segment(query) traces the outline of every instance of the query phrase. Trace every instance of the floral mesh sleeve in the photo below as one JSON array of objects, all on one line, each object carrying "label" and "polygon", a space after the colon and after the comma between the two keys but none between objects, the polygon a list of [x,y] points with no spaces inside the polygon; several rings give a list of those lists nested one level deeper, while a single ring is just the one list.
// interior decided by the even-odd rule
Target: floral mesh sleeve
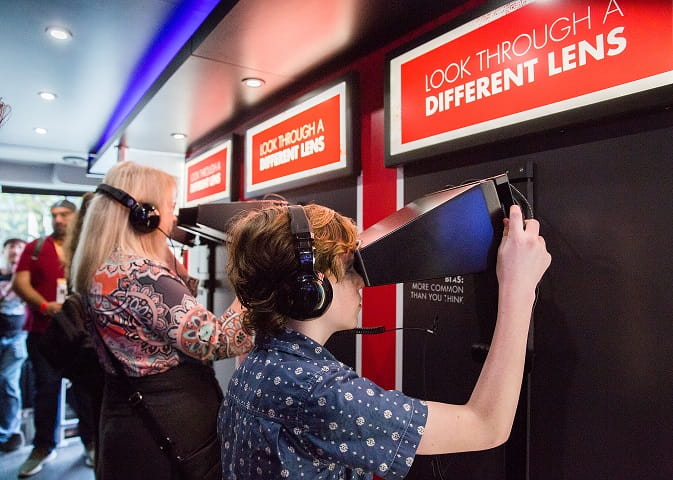
[{"label": "floral mesh sleeve", "polygon": [[124,261],[108,263],[99,269],[94,278],[90,305],[94,323],[108,346],[128,369],[129,375],[143,375],[162,372],[180,363],[180,353],[202,361],[209,361],[232,357],[246,353],[252,348],[252,338],[243,331],[239,313],[230,308],[221,316],[216,316],[199,303],[182,281],[161,264],[137,257],[127,257]]},{"label": "floral mesh sleeve", "polygon": [[197,358],[205,360],[212,360],[226,358],[246,353],[252,348],[252,338],[243,331],[240,313],[230,308],[222,316],[217,317],[197,302],[191,294],[183,295],[182,300],[171,307],[169,315],[177,325],[175,336],[176,347],[188,355]]}]

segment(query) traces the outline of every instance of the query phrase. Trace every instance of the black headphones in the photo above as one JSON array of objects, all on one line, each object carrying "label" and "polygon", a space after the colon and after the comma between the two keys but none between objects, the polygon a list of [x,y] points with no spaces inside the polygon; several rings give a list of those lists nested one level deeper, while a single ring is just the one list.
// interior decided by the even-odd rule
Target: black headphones
[{"label": "black headphones", "polygon": [[119,189],[106,184],[101,184],[96,188],[96,193],[102,193],[109,196],[130,210],[129,215],[129,220],[132,227],[139,233],[149,233],[157,229],[160,223],[160,213],[156,207],[148,203],[139,203],[131,196],[125,192]]},{"label": "black headphones", "polygon": [[290,229],[296,243],[298,266],[298,270],[295,277],[290,279],[287,285],[286,297],[280,299],[280,310],[291,318],[299,320],[308,320],[321,316],[327,309],[331,303],[333,296],[331,284],[327,278],[322,278],[314,271],[314,258],[313,235],[305,210],[300,204],[293,206],[288,206]]}]

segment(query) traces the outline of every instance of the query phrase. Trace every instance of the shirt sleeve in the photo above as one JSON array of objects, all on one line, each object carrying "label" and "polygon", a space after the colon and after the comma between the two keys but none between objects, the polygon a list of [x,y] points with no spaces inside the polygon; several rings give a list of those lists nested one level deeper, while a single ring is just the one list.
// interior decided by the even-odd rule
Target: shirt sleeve
[{"label": "shirt sleeve", "polygon": [[373,473],[383,478],[404,478],[412,465],[427,419],[427,406],[425,402],[405,395],[399,391],[383,389],[368,379],[360,377],[352,370],[341,368],[322,372],[316,379],[315,387],[306,399],[304,434],[305,446],[322,461],[344,465],[362,472]]},{"label": "shirt sleeve", "polygon": [[145,288],[154,289],[154,294],[150,294],[154,299],[156,306],[152,315],[143,316],[140,321],[151,322],[145,327],[188,356],[201,360],[214,360],[232,357],[248,352],[252,347],[252,338],[244,332],[239,313],[229,309],[221,316],[216,316],[199,303],[182,281],[167,272],[154,278],[138,276],[139,284],[146,284]]},{"label": "shirt sleeve", "polygon": [[31,257],[33,253],[36,244],[36,240],[26,244],[26,245],[19,259],[15,268],[15,272],[30,270],[31,262]]}]

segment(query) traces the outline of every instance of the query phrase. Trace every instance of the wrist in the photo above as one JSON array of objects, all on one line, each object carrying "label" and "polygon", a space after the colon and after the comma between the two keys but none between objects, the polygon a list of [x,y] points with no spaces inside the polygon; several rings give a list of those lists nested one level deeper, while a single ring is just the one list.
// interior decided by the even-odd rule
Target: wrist
[{"label": "wrist", "polygon": [[45,313],[46,315],[46,311],[48,304],[49,303],[45,301],[40,304],[39,309],[40,313],[44,315]]}]

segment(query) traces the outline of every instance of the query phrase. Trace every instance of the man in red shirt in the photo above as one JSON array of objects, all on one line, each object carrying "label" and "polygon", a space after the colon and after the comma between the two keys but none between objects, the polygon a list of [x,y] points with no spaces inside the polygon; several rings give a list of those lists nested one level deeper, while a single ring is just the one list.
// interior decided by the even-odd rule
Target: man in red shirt
[{"label": "man in red shirt", "polygon": [[[35,430],[34,447],[29,457],[19,469],[19,477],[30,477],[42,470],[43,464],[57,456],[55,449],[58,442],[58,427],[60,402],[61,374],[54,370],[38,349],[39,340],[49,326],[52,316],[60,310],[67,290],[64,268],[63,243],[68,225],[77,207],[73,203],[64,199],[54,204],[51,208],[53,232],[50,236],[33,241],[26,246],[17,266],[13,281],[13,289],[25,301],[28,308],[25,329],[29,331],[27,344],[29,356],[35,376],[35,391],[34,412]],[[93,466],[93,426],[90,421],[90,401],[73,383],[73,391],[77,400],[75,406],[79,420],[78,430],[86,449],[86,461],[89,466]]]}]

